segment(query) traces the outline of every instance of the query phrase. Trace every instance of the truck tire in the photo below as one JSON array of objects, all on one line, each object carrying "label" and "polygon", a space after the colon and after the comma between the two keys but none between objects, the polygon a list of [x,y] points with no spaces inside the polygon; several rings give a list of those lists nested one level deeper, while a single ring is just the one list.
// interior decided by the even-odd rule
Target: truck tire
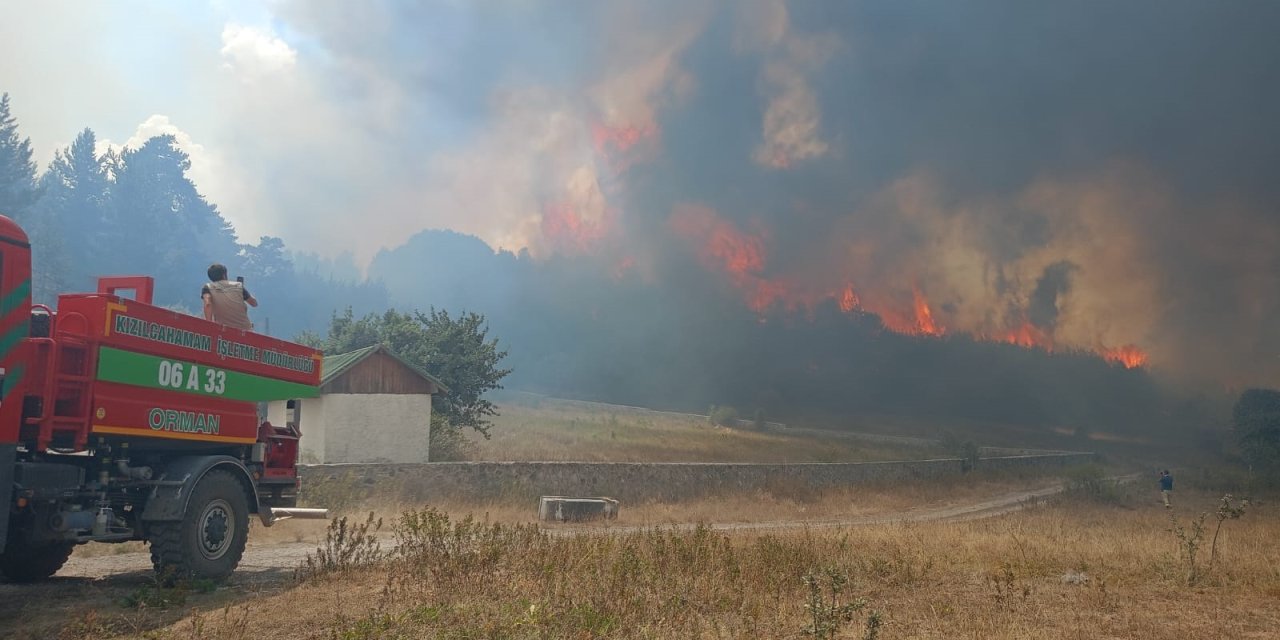
[{"label": "truck tire", "polygon": [[159,522],[151,525],[148,532],[153,566],[161,582],[170,583],[189,578],[206,579],[218,582],[226,579],[235,569],[243,554],[248,534],[248,502],[244,488],[234,476],[224,471],[213,470],[200,480],[193,491],[182,520],[175,522]]},{"label": "truck tire", "polygon": [[0,572],[12,582],[24,583],[45,579],[55,574],[65,563],[73,552],[75,542],[56,542],[33,546],[28,543],[12,540],[8,542],[5,552],[0,557]]}]

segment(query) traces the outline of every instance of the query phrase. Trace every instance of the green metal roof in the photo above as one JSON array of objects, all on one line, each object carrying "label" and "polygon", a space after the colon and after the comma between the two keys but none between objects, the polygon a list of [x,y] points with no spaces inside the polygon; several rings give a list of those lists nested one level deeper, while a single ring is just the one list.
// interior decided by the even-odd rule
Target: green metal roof
[{"label": "green metal roof", "polygon": [[367,357],[379,352],[383,352],[415,373],[439,387],[441,391],[448,393],[449,389],[440,380],[418,367],[400,357],[384,345],[378,344],[349,352],[323,357],[321,386],[327,384]]}]

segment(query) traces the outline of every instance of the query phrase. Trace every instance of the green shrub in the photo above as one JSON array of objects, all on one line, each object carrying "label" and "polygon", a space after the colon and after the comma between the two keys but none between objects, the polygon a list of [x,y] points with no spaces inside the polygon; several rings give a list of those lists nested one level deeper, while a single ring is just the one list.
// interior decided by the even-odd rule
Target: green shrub
[{"label": "green shrub", "polygon": [[346,516],[330,522],[323,546],[317,548],[316,553],[307,555],[304,566],[300,568],[298,578],[308,578],[334,573],[343,573],[371,566],[384,559],[385,555],[377,538],[377,533],[381,528],[384,521],[380,518],[376,519],[371,511],[363,524],[349,524]]}]

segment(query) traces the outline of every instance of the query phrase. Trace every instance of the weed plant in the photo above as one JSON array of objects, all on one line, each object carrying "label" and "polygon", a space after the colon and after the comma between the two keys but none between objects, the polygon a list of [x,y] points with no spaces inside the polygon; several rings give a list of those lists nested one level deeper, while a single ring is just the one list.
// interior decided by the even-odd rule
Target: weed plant
[{"label": "weed plant", "polygon": [[[381,532],[375,519],[335,524],[318,565],[335,569],[313,572],[287,590],[240,598],[245,614],[208,600],[228,594],[193,597],[180,608],[136,610],[112,606],[118,617],[66,615],[64,638],[120,637],[169,639],[262,638],[760,638],[1130,638],[1152,639],[1274,637],[1276,599],[1280,594],[1280,513],[1268,502],[1239,500],[1184,488],[1177,507],[1184,537],[1195,541],[1196,554],[1173,553],[1169,514],[1148,489],[1145,500],[1066,500],[1004,516],[963,522],[896,523],[862,527],[737,533],[702,527],[584,531],[453,517],[432,508],[417,508],[391,520]],[[1189,586],[1185,557],[1197,560],[1198,580]],[[380,533],[387,549],[361,554]],[[1190,513],[1204,513],[1199,534],[1186,521]],[[41,599],[38,620],[50,619],[52,604]],[[203,609],[182,620],[183,608]]]}]

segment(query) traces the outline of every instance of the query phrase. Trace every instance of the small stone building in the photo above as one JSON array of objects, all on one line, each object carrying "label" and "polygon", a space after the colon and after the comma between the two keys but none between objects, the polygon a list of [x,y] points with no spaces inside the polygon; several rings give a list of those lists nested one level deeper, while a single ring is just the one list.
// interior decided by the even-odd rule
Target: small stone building
[{"label": "small stone building", "polygon": [[[397,356],[384,346],[378,345],[347,353],[324,357],[323,363],[320,396],[301,400],[301,424],[300,463],[337,463],[380,462],[403,463],[426,462],[429,458],[429,429],[433,394],[448,391],[438,380]],[[268,420],[275,424],[284,424],[287,410],[285,402],[274,402],[268,406]]]}]

